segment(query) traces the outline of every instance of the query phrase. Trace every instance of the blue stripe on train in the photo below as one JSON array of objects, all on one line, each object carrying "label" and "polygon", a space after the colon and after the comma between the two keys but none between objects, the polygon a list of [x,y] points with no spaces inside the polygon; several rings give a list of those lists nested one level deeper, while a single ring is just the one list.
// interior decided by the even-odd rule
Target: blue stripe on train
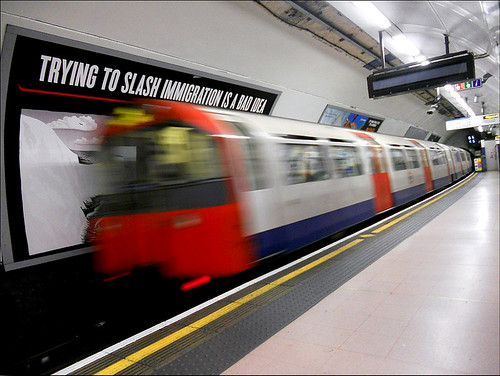
[{"label": "blue stripe on train", "polygon": [[393,193],[394,206],[399,206],[426,194],[426,189],[425,184],[421,184],[416,186],[399,191]]},{"label": "blue stripe on train", "polygon": [[448,175],[444,176],[444,177],[433,180],[433,187],[434,189],[438,189],[443,187],[450,183],[449,177]]},{"label": "blue stripe on train", "polygon": [[258,249],[258,257],[261,258],[282,250],[290,251],[295,250],[347,228],[355,224],[372,217],[376,214],[373,200],[366,201],[320,215],[256,234],[252,238]]},{"label": "blue stripe on train", "polygon": [[[303,220],[253,235],[252,239],[257,247],[258,258],[262,258],[274,253],[282,251],[290,251],[295,250],[342,230],[362,221],[370,218],[375,215],[374,200],[368,200],[361,203]],[[394,206],[398,206],[417,198],[422,195],[426,194],[425,183],[417,186],[393,193]],[[438,189],[448,184],[450,179],[447,175],[441,178],[433,180],[433,188]]]}]

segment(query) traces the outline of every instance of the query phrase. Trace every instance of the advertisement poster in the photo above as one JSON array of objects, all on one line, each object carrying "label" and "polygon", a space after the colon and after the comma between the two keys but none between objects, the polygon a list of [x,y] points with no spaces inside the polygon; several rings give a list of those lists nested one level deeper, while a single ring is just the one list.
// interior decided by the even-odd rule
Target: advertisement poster
[{"label": "advertisement poster", "polygon": [[327,105],[323,113],[319,122],[321,124],[343,127],[372,132],[377,132],[383,120],[343,110],[330,105]]},{"label": "advertisement poster", "polygon": [[221,108],[264,114],[270,114],[280,92],[241,83],[136,56],[8,25],[2,52],[2,80],[8,80],[8,84],[2,83],[2,177],[5,193],[2,198],[2,236],[9,235],[10,243],[3,250],[5,264],[27,260],[46,255],[83,248],[85,244],[86,216],[91,198],[99,193],[99,182],[95,181],[96,171],[99,167],[99,135],[113,109],[138,97],[178,101]]}]

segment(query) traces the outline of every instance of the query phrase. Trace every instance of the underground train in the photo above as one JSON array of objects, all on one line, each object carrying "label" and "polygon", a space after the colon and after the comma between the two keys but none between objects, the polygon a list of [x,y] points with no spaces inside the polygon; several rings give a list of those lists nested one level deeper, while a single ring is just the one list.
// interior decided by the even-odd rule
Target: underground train
[{"label": "underground train", "polygon": [[391,208],[402,205],[460,179],[472,171],[473,165],[469,153],[458,148],[437,143],[335,127],[282,118],[196,106],[180,102],[139,100],[133,106],[117,108],[104,133],[102,148],[102,173],[106,178],[95,210],[90,217],[89,231],[95,245],[95,271],[109,275],[127,274],[140,267],[155,265],[163,276],[171,278],[214,278],[228,276],[249,268],[265,258],[298,249],[370,218]]}]

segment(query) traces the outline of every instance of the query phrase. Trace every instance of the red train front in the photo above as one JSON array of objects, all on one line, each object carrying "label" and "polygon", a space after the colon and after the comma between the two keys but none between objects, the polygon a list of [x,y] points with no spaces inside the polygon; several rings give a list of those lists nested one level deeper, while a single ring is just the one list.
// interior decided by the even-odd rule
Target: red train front
[{"label": "red train front", "polygon": [[96,247],[95,258],[95,268],[97,272],[113,275],[129,272],[138,267],[156,265],[164,277],[181,278],[194,278],[202,276],[219,277],[230,275],[246,269],[254,259],[252,245],[244,235],[244,205],[238,195],[245,182],[237,143],[231,137],[231,130],[190,105],[176,102],[156,101],[141,101],[135,107],[115,109],[115,118],[109,123],[105,132],[102,152],[103,160],[102,164],[105,186],[103,194],[97,198],[99,206],[90,222],[89,228]]}]

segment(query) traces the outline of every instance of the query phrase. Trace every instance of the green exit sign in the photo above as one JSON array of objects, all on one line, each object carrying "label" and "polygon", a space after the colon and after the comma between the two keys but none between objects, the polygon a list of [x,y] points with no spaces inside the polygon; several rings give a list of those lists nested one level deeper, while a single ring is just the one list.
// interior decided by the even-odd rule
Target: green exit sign
[{"label": "green exit sign", "polygon": [[469,89],[478,88],[482,86],[482,81],[479,77],[479,79],[468,81],[460,83],[453,85],[455,86],[455,90],[458,91]]}]

